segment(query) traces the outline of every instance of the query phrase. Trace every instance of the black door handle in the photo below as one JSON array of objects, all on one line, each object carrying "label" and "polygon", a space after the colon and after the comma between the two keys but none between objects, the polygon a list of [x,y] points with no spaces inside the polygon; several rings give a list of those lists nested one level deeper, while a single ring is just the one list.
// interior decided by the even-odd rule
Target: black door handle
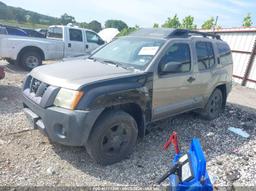
[{"label": "black door handle", "polygon": [[190,77],[186,80],[191,83],[196,80],[195,79],[195,78],[191,76],[192,77]]},{"label": "black door handle", "polygon": [[70,48],[71,47],[71,43],[68,43],[68,47]]},{"label": "black door handle", "polygon": [[86,47],[87,50],[89,47],[89,45],[87,43],[85,47]]}]

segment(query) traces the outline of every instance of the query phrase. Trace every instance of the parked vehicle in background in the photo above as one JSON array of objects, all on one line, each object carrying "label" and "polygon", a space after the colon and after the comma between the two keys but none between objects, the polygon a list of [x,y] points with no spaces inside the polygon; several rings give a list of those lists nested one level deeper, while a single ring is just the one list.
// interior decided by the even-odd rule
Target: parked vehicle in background
[{"label": "parked vehicle in background", "polygon": [[128,36],[118,38],[94,52],[88,59],[77,59],[55,64],[35,68],[25,79],[23,88],[24,110],[34,127],[40,129],[46,133],[52,141],[67,145],[78,146],[85,146],[91,157],[101,164],[111,164],[127,157],[132,151],[138,136],[143,137],[152,122],[188,111],[196,110],[206,119],[216,119],[225,107],[228,94],[231,90],[233,62],[229,46],[216,35],[180,29],[142,29]]},{"label": "parked vehicle in background", "polygon": [[0,66],[0,80],[4,78],[5,76],[5,74],[4,67]]},{"label": "parked vehicle in background", "polygon": [[41,38],[46,38],[44,37],[46,36],[41,33],[33,29],[24,28],[14,27],[15,26],[0,25],[0,34],[6,34],[10,35],[25,36]]},{"label": "parked vehicle in background", "polygon": [[20,28],[16,27],[8,26],[4,26],[3,24],[3,27],[5,27],[8,35],[12,35],[23,36],[28,36],[26,32]]},{"label": "parked vehicle in background", "polygon": [[76,27],[68,26],[50,26],[48,29],[47,38],[37,38],[16,36],[4,35],[0,35],[0,57],[7,59],[9,61],[15,61],[25,69],[30,70],[42,64],[42,60],[48,60],[61,59],[65,57],[71,57],[81,55],[89,54],[95,49],[105,43],[95,32],[90,30]]},{"label": "parked vehicle in background", "polygon": [[0,34],[7,34],[7,31],[5,27],[1,26],[0,27]]},{"label": "parked vehicle in background", "polygon": [[112,41],[120,32],[119,33],[118,29],[114,28],[106,28],[102,30],[97,34],[104,40],[104,41],[108,43]]}]

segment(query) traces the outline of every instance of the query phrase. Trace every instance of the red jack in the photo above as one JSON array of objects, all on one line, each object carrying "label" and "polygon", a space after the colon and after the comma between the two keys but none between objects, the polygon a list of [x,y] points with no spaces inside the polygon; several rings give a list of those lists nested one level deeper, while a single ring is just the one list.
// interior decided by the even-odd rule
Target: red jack
[{"label": "red jack", "polygon": [[175,152],[177,154],[179,154],[180,151],[179,150],[178,144],[177,133],[176,134],[175,130],[169,138],[167,142],[165,143],[164,148],[166,151],[170,145],[171,144],[175,145],[174,146]]}]

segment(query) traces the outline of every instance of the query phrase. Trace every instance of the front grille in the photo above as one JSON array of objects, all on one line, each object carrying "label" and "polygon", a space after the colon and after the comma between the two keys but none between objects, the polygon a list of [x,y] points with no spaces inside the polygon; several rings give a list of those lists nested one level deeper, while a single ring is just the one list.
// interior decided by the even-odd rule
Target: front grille
[{"label": "front grille", "polygon": [[34,78],[31,78],[31,81],[29,86],[30,92],[30,93],[34,93],[36,97],[42,97],[49,85]]},{"label": "front grille", "polygon": [[23,89],[23,95],[30,100],[44,108],[52,106],[56,96],[60,88],[51,85],[43,82],[37,79],[32,77],[33,76],[28,76],[24,82]]}]

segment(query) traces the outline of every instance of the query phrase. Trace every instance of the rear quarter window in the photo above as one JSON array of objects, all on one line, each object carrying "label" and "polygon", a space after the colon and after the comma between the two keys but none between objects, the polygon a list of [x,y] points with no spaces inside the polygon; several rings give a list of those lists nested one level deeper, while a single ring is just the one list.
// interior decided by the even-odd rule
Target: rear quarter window
[{"label": "rear quarter window", "polygon": [[220,64],[225,65],[233,64],[232,63],[232,56],[231,51],[228,45],[224,43],[217,43],[217,47],[219,55],[219,58]]},{"label": "rear quarter window", "polygon": [[47,36],[47,37],[52,38],[62,39],[63,37],[63,33],[62,28],[58,27],[51,27],[48,29]]},{"label": "rear quarter window", "polygon": [[212,43],[208,42],[198,41],[200,42],[196,42],[196,49],[197,59],[198,67],[199,71],[202,71],[210,69],[215,65],[215,58]]}]

